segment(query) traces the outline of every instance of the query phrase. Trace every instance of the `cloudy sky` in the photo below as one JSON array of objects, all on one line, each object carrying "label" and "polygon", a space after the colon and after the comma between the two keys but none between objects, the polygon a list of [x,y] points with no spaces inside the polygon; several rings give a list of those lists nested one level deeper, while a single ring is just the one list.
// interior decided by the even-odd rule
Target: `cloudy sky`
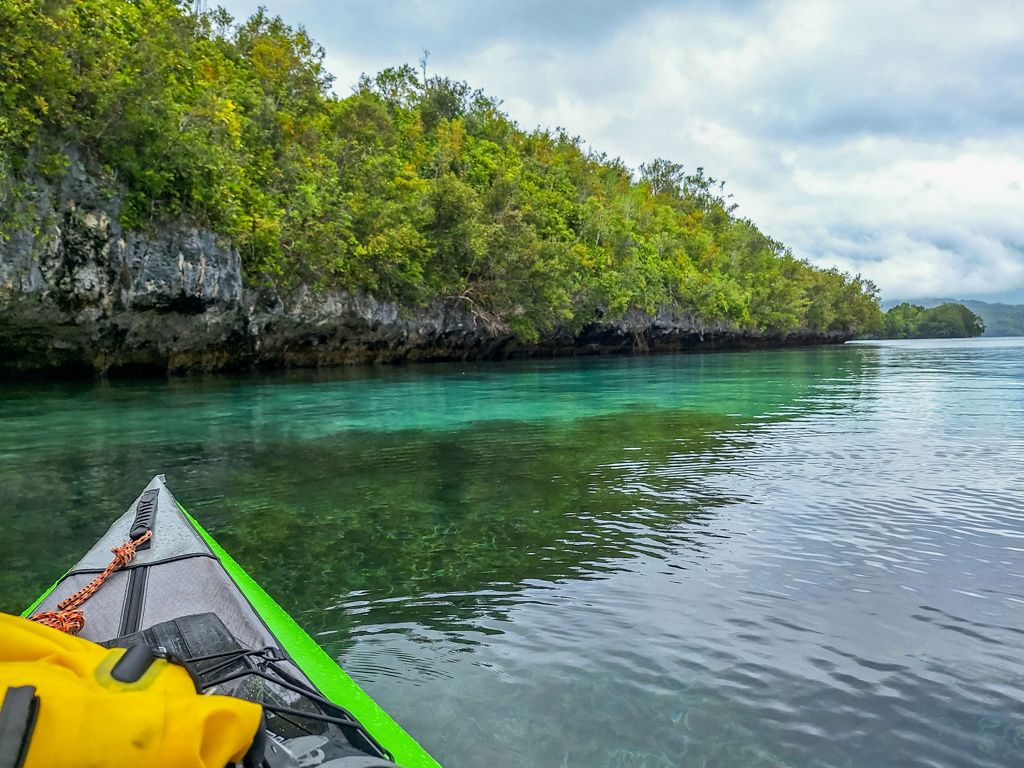
[{"label": "cloudy sky", "polygon": [[[348,93],[360,74],[418,60],[429,49],[428,72],[464,80],[498,98],[522,128],[562,126],[595,149],[621,158],[631,167],[661,156],[722,179],[744,215],[809,262],[862,274],[880,285],[883,298],[952,297],[1024,303],[1024,1],[963,2],[948,0],[632,0],[506,0],[263,0],[270,12],[306,29],[324,46],[339,96]],[[251,14],[260,2],[220,0],[237,18]]]}]

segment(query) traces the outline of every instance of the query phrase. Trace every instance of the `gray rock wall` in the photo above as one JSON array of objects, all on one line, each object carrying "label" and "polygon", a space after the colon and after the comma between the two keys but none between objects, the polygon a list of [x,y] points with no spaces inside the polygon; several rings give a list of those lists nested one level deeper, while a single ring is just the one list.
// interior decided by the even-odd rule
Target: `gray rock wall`
[{"label": "gray rock wall", "polygon": [[[364,295],[337,290],[318,292],[301,289],[288,295],[243,289],[240,255],[226,240],[209,231],[181,222],[152,228],[143,233],[122,231],[119,220],[121,198],[118,190],[71,148],[69,172],[56,183],[30,172],[19,180],[0,180],[7,191],[0,199],[7,240],[0,242],[0,370],[9,372],[63,369],[81,372],[214,370],[245,367],[314,366],[413,360],[493,359],[513,357],[752,348],[845,341],[850,334],[798,332],[779,337],[721,327],[705,327],[670,312],[651,316],[634,311],[619,319],[595,321],[575,336],[565,331],[552,332],[535,344],[524,344],[504,330],[490,326],[464,310],[444,305],[408,309]],[[12,181],[21,181],[27,194],[16,200],[9,194]]]}]

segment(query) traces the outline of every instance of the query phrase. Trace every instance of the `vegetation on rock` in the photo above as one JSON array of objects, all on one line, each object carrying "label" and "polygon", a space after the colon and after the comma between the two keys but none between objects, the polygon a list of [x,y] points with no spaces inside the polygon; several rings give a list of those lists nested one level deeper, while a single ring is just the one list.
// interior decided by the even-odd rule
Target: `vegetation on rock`
[{"label": "vegetation on rock", "polygon": [[979,316],[962,304],[946,303],[929,309],[905,302],[889,309],[884,315],[884,331],[881,337],[891,339],[918,338],[967,338],[980,336],[985,330],[985,324]]},{"label": "vegetation on rock", "polygon": [[[984,324],[984,336],[1024,336],[1024,305],[1020,305],[997,303],[990,303],[978,300],[960,300],[949,298],[921,298],[914,300],[914,304],[927,308],[932,308],[944,304],[961,304],[978,316]],[[903,302],[898,301],[888,302],[889,308]],[[881,305],[885,309],[886,303]]]},{"label": "vegetation on rock", "polygon": [[249,284],[340,286],[411,306],[449,300],[529,341],[556,325],[575,330],[601,316],[617,316],[629,309],[670,309],[705,324],[783,332],[796,328],[869,332],[880,329],[881,315],[872,283],[837,271],[814,268],[735,213],[719,181],[661,159],[641,166],[636,176],[619,160],[585,150],[582,141],[559,130],[524,131],[500,109],[500,102],[446,77],[422,77],[408,64],[361,79],[352,96],[336,97],[323,63],[324,52],[308,35],[261,11],[239,25],[222,9],[198,14],[172,0],[6,0],[0,10],[0,210],[9,214],[29,197],[23,177],[29,165],[56,179],[67,169],[67,145],[72,141],[106,170],[112,188],[124,191],[121,225],[138,229],[181,216],[230,237],[240,252]]}]

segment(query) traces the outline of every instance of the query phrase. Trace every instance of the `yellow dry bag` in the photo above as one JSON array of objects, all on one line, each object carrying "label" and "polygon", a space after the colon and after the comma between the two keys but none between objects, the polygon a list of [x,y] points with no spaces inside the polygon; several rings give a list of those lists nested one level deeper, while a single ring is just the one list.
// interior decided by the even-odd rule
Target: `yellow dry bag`
[{"label": "yellow dry bag", "polygon": [[260,726],[262,711],[260,705],[227,696],[199,695],[187,670],[160,658],[133,663],[134,650],[110,649],[21,618],[0,613],[0,768],[139,768],[221,768],[244,757]]}]

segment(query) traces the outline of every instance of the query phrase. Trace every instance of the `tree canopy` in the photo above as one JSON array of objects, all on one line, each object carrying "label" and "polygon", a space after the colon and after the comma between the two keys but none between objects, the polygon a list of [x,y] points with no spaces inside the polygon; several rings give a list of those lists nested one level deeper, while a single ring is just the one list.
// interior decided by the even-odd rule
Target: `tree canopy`
[{"label": "tree canopy", "polygon": [[783,332],[793,329],[871,331],[881,327],[875,286],[857,276],[812,267],[736,213],[718,180],[660,158],[642,166],[636,176],[619,160],[585,149],[582,140],[558,129],[523,130],[501,110],[501,103],[464,83],[402,65],[360,80],[351,96],[337,97],[323,64],[324,52],[301,28],[294,29],[262,10],[238,24],[222,9],[201,13],[176,0],[7,0],[0,7],[0,202],[16,194],[18,177],[31,165],[56,178],[67,168],[66,143],[75,141],[125,193],[121,224],[136,229],[182,216],[230,237],[240,251],[248,284],[340,286],[410,305],[449,300],[529,340],[557,325],[575,330],[600,315],[667,308],[706,323]]},{"label": "tree canopy", "polygon": [[985,324],[979,316],[962,304],[946,303],[930,309],[905,302],[889,309],[884,315],[884,323],[883,338],[895,339],[914,338],[967,338],[980,336],[985,330]]}]

